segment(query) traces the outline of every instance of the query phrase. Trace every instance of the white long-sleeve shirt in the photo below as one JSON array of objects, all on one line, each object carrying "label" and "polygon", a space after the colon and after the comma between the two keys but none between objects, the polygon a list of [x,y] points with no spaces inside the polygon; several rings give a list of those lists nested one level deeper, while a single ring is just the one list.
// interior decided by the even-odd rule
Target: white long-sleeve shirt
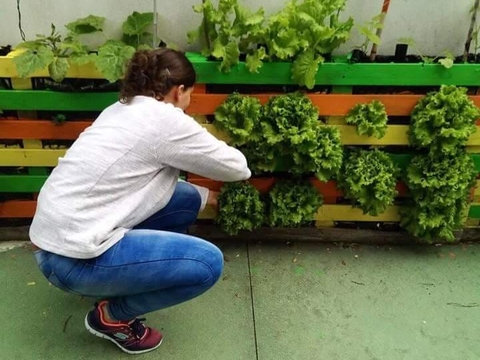
[{"label": "white long-sleeve shirt", "polygon": [[[94,123],[82,133],[50,175],[39,194],[36,212],[30,230],[31,241],[40,248],[61,255],[74,258],[91,258],[99,256],[122,238],[126,232],[142,221],[162,209],[170,200],[178,181],[180,169],[216,180],[228,182],[248,179],[251,175],[246,159],[241,152],[218,140],[180,109],[149,97],[137,96],[128,104],[116,103],[104,110]],[[203,207],[208,196],[208,190],[200,188]]]}]

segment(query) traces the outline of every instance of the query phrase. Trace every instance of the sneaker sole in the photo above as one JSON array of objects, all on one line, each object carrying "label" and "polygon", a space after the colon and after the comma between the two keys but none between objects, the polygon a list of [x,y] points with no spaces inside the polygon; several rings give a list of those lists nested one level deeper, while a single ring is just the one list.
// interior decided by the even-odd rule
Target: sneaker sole
[{"label": "sneaker sole", "polygon": [[85,326],[88,331],[92,334],[100,338],[105,339],[110,341],[116,345],[123,351],[129,354],[135,355],[136,354],[141,354],[146,353],[152,351],[156,349],[161,345],[163,341],[163,336],[159,343],[154,347],[149,349],[137,351],[132,351],[127,349],[123,347],[116,341],[110,337],[96,330],[89,325],[88,320],[88,312],[85,318]]}]

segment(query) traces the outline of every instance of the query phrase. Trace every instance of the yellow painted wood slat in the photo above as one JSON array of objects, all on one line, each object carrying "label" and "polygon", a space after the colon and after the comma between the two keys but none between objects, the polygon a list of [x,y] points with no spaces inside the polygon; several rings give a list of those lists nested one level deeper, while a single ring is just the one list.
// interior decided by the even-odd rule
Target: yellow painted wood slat
[{"label": "yellow painted wood slat", "polygon": [[[34,149],[14,149],[9,148],[0,150],[0,166],[57,166],[58,157],[64,156],[66,150]],[[377,139],[372,137],[361,136],[356,133],[355,127],[346,125],[331,125],[339,128],[342,136],[342,143],[345,145],[408,145],[408,140],[406,131],[408,126],[398,125],[390,125],[385,137],[381,139]],[[223,132],[218,130],[211,124],[201,124],[204,128],[217,138],[223,141],[229,142],[229,136]],[[470,139],[469,144],[474,143],[480,144],[480,135]],[[477,195],[480,197],[480,191]]]},{"label": "yellow painted wood slat", "polygon": [[[332,126],[337,127],[340,131],[342,144],[347,145],[409,145],[408,133],[409,125],[389,125],[386,133],[384,137],[380,139],[363,135],[358,135],[357,131],[355,126],[347,125],[325,125],[328,126]],[[228,135],[221,131],[217,130],[213,124],[202,124],[203,127],[212,134],[219,139],[228,142],[229,140]],[[478,131],[471,136],[467,144],[469,146],[480,146],[480,131]]]},{"label": "yellow painted wood slat", "polygon": [[[362,210],[348,205],[322,205],[319,209],[313,220],[320,224],[325,223],[329,223],[335,221],[354,221],[377,222],[400,222],[399,206],[389,206],[386,211],[386,212],[377,216],[364,215]],[[216,215],[216,211],[209,207],[207,207],[204,211],[199,214],[199,219],[214,219]]]},{"label": "yellow painted wood slat", "polygon": [[14,167],[21,166],[33,166],[35,167],[40,166],[55,167],[58,163],[58,158],[64,156],[66,150],[33,149],[0,149],[0,166]]},{"label": "yellow painted wood slat", "polygon": [[358,208],[354,208],[349,205],[327,205],[327,204],[320,207],[315,217],[314,221],[354,221],[377,222],[396,222],[400,221],[399,211],[400,207],[396,206],[389,206],[385,212],[377,216],[365,215],[362,210]]},{"label": "yellow painted wood slat", "polygon": [[480,180],[477,180],[476,183],[475,187],[474,194],[473,202],[480,202]]},{"label": "yellow painted wood slat", "polygon": [[[76,78],[99,79],[104,79],[104,77],[96,68],[92,63],[81,65],[74,64],[70,63],[70,66],[67,72],[67,78]],[[15,65],[13,61],[13,57],[19,54],[22,50],[18,50],[12,52],[6,56],[0,56],[0,77],[9,78],[18,78],[19,76]],[[39,70],[28,76],[30,77],[49,77],[48,69]]]},{"label": "yellow painted wood slat", "polygon": [[342,144],[347,145],[409,145],[408,134],[409,125],[389,125],[387,129],[386,133],[384,137],[380,139],[374,137],[370,137],[365,135],[359,135],[357,132],[356,126],[346,125],[330,125],[336,127],[340,130]]}]

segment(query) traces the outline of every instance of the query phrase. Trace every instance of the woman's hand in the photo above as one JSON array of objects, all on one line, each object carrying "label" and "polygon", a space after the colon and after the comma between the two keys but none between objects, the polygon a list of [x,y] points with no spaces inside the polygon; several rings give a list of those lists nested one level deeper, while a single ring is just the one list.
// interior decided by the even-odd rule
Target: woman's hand
[{"label": "woman's hand", "polygon": [[209,193],[207,201],[207,205],[211,207],[216,210],[218,209],[218,198],[219,192],[214,191],[210,190]]}]

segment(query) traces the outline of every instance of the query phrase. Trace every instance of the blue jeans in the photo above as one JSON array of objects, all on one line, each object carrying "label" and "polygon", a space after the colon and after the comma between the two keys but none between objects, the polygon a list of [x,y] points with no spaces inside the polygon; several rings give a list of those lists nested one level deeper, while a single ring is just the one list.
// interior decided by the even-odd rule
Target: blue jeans
[{"label": "blue jeans", "polygon": [[85,296],[108,299],[110,313],[116,320],[129,320],[146,313],[178,304],[198,296],[212,287],[218,281],[223,269],[223,255],[217,247],[206,241],[184,234],[197,217],[201,201],[198,191],[188,183],[179,182],[171,200],[166,207],[125,234],[121,240],[99,257],[85,260],[65,257],[41,250],[35,252],[35,258],[42,273],[53,285],[65,291]]}]

